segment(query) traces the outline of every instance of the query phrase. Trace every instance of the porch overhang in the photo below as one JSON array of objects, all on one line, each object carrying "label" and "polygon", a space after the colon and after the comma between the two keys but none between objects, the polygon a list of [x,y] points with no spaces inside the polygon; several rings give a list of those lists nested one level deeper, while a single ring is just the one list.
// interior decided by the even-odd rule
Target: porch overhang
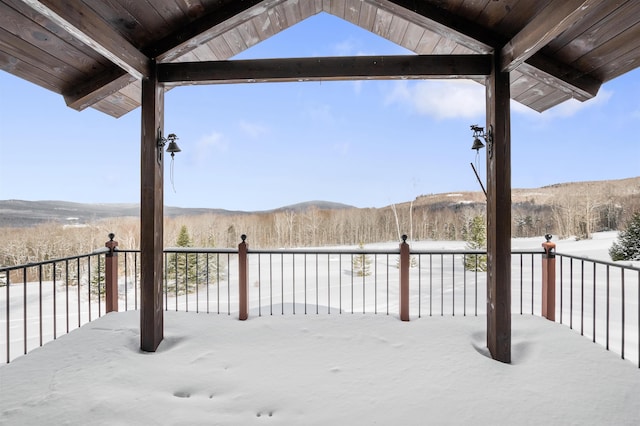
[{"label": "porch overhang", "polygon": [[[162,240],[162,196],[163,190],[162,157],[157,155],[157,141],[163,129],[163,94],[169,85],[187,84],[234,83],[252,81],[293,81],[392,78],[471,78],[486,85],[487,114],[486,129],[493,129],[493,148],[487,156],[489,264],[488,316],[487,343],[494,358],[510,362],[510,296],[505,288],[510,281],[510,181],[510,126],[509,103],[511,98],[541,112],[573,97],[581,101],[595,97],[602,83],[640,66],[640,1],[581,0],[521,2],[517,0],[460,2],[397,0],[222,0],[214,2],[185,2],[181,0],[157,0],[141,8],[139,2],[28,0],[0,0],[0,68],[63,96],[68,105],[77,109],[92,107],[117,118],[142,105],[141,146],[141,227],[143,307],[141,311],[142,349],[154,351],[162,338],[162,311],[155,302],[161,292]],[[405,57],[367,57],[287,59],[252,61],[227,61],[240,52],[320,12],[329,13],[386,38],[416,54]]]}]

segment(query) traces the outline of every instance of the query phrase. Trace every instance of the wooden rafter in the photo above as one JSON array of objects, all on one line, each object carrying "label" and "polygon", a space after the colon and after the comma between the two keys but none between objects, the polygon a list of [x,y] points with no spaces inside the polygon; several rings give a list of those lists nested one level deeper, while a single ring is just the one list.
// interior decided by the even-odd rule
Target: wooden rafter
[{"label": "wooden rafter", "polygon": [[20,0],[64,29],[82,42],[87,45],[119,67],[138,79],[144,78],[149,75],[149,59],[127,40],[115,31],[90,8],[85,3],[78,1],[72,3],[55,0]]},{"label": "wooden rafter", "polygon": [[368,56],[243,60],[184,63],[165,63],[158,66],[159,81],[163,83],[210,83],[265,82],[285,82],[331,80],[407,78],[469,78],[490,75],[491,65],[491,55],[407,55],[405,56]]},{"label": "wooden rafter", "polygon": [[545,55],[537,54],[530,58],[518,68],[518,71],[534,78],[537,80],[561,89],[580,101],[584,101],[593,98],[598,92],[601,86],[601,82],[567,67],[559,65],[554,61],[549,60]]},{"label": "wooden rafter", "polygon": [[[263,12],[268,7],[272,7],[287,0],[274,0],[265,5],[263,0],[231,1],[226,7],[219,9],[215,12],[202,17],[144,49],[144,54],[150,58],[154,58],[158,62],[165,62],[173,60],[195,49],[206,42]],[[64,94],[68,106],[80,110],[92,105],[104,98],[115,93],[122,88],[121,82],[127,77],[120,72],[118,67],[114,66],[111,70],[101,73],[90,79],[80,86],[75,88],[73,93]],[[105,76],[111,76],[111,80],[105,81]],[[37,2],[37,0],[22,0],[24,1]]]},{"label": "wooden rafter", "polygon": [[450,13],[429,3],[412,0],[367,0],[367,3],[373,4],[380,9],[424,27],[475,52],[482,53],[492,53],[497,47],[502,45],[504,41],[493,33],[471,21]]},{"label": "wooden rafter", "polygon": [[150,57],[154,57],[159,63],[172,61],[208,42],[220,35],[236,27],[262,13],[267,9],[288,0],[274,0],[266,2],[262,0],[246,0],[242,1],[231,1],[228,5],[193,22],[174,33],[157,42],[146,51]]},{"label": "wooden rafter", "polygon": [[[148,58],[153,58],[159,63],[172,62],[197,48],[238,28],[271,11],[278,17],[278,10],[288,10],[294,6],[284,7],[292,0],[247,0],[226,2],[212,12],[201,16],[139,51],[83,2],[60,2],[53,0],[18,0],[42,13],[113,63],[112,68],[102,69],[65,89],[63,93],[68,106],[81,110],[115,94],[129,83],[144,76],[148,67]],[[517,68],[519,72],[544,82],[551,87],[557,87],[566,94],[580,100],[590,99],[597,94],[602,82],[548,56],[540,50],[543,46],[589,14],[596,0],[569,0],[565,2],[552,2],[515,36],[510,40],[487,28],[432,3],[409,0],[364,0],[369,10],[377,10],[385,16],[395,16],[420,28],[426,28],[458,45],[480,54],[500,52],[502,69],[511,71]],[[320,9],[342,16],[347,12],[334,11],[335,1],[328,10],[320,0],[314,11]]]},{"label": "wooden rafter", "polygon": [[535,54],[557,36],[585,17],[591,8],[597,4],[597,0],[567,0],[559,2],[550,2],[545,9],[532,20],[502,48],[501,59],[501,71],[513,71],[526,60]]},{"label": "wooden rafter", "polygon": [[[408,20],[425,26],[444,37],[451,39],[473,51],[485,53],[502,50],[511,41],[470,21],[427,3],[408,0],[371,0],[376,6],[389,11]],[[586,76],[569,66],[558,62],[542,54],[539,49],[544,46],[538,43],[534,52],[519,62],[518,71],[536,78],[544,76],[549,85],[561,87],[580,100],[584,100],[592,98],[597,94],[602,82]],[[563,24],[568,26],[581,18],[580,8],[576,11],[575,2],[589,4],[592,0],[573,0],[569,4],[573,6],[573,12],[567,12],[564,7],[565,15],[561,15],[566,19],[568,14],[572,17]],[[520,38],[537,37],[547,39],[541,36],[528,36],[526,32],[514,42],[521,50],[526,42]],[[527,26],[529,33],[535,32],[535,28]],[[565,2],[550,2],[553,6]]]},{"label": "wooden rafter", "polygon": [[64,94],[66,105],[79,111],[92,106],[101,100],[110,96],[137,80],[136,78],[116,67],[104,72],[81,85],[74,86],[73,90]]}]

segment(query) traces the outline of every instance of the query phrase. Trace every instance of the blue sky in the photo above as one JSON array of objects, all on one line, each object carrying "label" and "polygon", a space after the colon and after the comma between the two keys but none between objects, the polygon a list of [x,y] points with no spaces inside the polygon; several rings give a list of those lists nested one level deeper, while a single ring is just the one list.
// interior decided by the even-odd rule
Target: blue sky
[{"label": "blue sky", "polygon": [[[419,195],[480,189],[469,163],[477,161],[480,174],[485,182],[484,149],[477,160],[472,145],[471,124],[485,125],[484,87],[471,81],[414,81],[312,82],[198,86],[174,88],[165,97],[165,134],[176,133],[182,152],[175,156],[173,186],[170,181],[170,161],[165,161],[165,204],[170,206],[222,208],[232,210],[265,210],[311,200],[327,200],[363,207],[379,207],[410,200]],[[140,193],[140,109],[116,119],[90,109],[80,112],[67,108],[62,97],[0,70],[0,199],[49,200],[101,203],[139,203]],[[564,182],[626,178],[640,175],[640,69],[603,85],[597,97],[583,104],[572,100],[541,114],[512,102],[512,187],[529,188]],[[409,54],[403,48],[328,14],[319,14],[245,51],[236,58]]]}]

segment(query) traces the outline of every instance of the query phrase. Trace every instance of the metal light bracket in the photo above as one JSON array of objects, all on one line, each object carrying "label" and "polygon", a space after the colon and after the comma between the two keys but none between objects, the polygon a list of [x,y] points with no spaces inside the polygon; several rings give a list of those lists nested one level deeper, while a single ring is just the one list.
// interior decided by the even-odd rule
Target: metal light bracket
[{"label": "metal light bracket", "polygon": [[486,142],[487,152],[489,158],[493,158],[493,136],[492,125],[489,126],[485,133],[484,128],[477,125],[470,125],[471,129],[473,132],[474,143],[472,149],[478,150],[484,146],[479,138],[483,138]]},{"label": "metal light bracket", "polygon": [[162,130],[158,128],[157,151],[157,158],[158,164],[162,164],[164,146],[169,142],[169,145],[166,152],[170,152],[172,157],[174,156],[176,152],[182,152],[175,141],[178,139],[176,135],[171,132],[166,139],[162,135]]}]

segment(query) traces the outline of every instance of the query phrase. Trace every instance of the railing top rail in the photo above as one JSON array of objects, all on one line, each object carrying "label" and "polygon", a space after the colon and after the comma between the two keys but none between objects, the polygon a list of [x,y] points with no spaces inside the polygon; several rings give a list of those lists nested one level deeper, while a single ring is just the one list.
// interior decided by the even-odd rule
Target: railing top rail
[{"label": "railing top rail", "polygon": [[95,251],[91,253],[84,254],[48,260],[36,262],[29,262],[24,264],[4,267],[0,267],[0,273],[27,268],[36,267],[41,265],[45,265],[57,263],[85,258],[102,254],[109,251],[107,250],[105,251]]},{"label": "railing top rail", "polygon": [[356,254],[360,255],[365,254],[400,254],[400,249],[361,249],[357,248],[353,249],[346,249],[314,248],[279,248],[277,249],[249,249],[247,253],[252,254],[329,254]]},{"label": "railing top rail", "polygon": [[636,271],[640,271],[640,267],[635,266],[631,264],[624,264],[620,262],[607,261],[586,257],[582,256],[578,256],[570,254],[561,253],[557,252],[556,256],[564,257],[581,261],[585,261],[604,265],[609,266]]},{"label": "railing top rail", "polygon": [[[164,253],[183,253],[187,252],[188,253],[223,253],[238,254],[238,248],[209,248],[187,247],[168,247],[163,249]],[[140,252],[137,249],[136,252]]]},{"label": "railing top rail", "polygon": [[545,253],[543,249],[514,249],[510,251],[513,254],[543,254]]},{"label": "railing top rail", "polygon": [[[400,247],[385,249],[365,249],[355,248],[351,249],[339,248],[286,248],[264,249],[248,249],[248,254],[323,254],[330,255],[334,254],[355,255],[400,255]],[[12,271],[28,267],[34,267],[79,259],[108,253],[109,249],[105,247],[97,249],[91,253],[41,261],[12,266],[0,267],[0,272]],[[166,253],[199,253],[222,254],[238,254],[238,249],[232,248],[176,247],[168,247],[162,250]],[[410,254],[415,255],[485,255],[487,250],[459,249],[455,250],[445,249],[438,250],[428,249],[413,249]],[[511,254],[542,254],[541,250],[512,250]],[[122,249],[116,248],[113,252],[122,253],[140,253],[140,249]],[[632,266],[613,263],[608,263],[611,265],[636,270],[640,269]],[[593,261],[593,259],[564,255],[577,259]],[[608,262],[596,261],[605,264]]]},{"label": "railing top rail", "polygon": [[[272,253],[295,254],[400,254],[399,248],[379,249],[364,249],[356,248],[352,249],[340,248],[282,248],[260,249],[253,249],[249,248],[247,253],[264,254]],[[182,253],[186,252],[195,253],[224,253],[237,254],[238,250],[234,248],[168,247],[163,250],[166,253]],[[487,254],[487,250],[469,249],[412,249],[410,254]],[[510,252],[513,254],[543,254],[544,250],[534,249],[515,249]],[[140,253],[140,249],[119,249],[117,248],[113,251],[121,253]],[[104,252],[108,252],[108,248],[103,250],[99,249],[92,254],[96,254]]]}]

